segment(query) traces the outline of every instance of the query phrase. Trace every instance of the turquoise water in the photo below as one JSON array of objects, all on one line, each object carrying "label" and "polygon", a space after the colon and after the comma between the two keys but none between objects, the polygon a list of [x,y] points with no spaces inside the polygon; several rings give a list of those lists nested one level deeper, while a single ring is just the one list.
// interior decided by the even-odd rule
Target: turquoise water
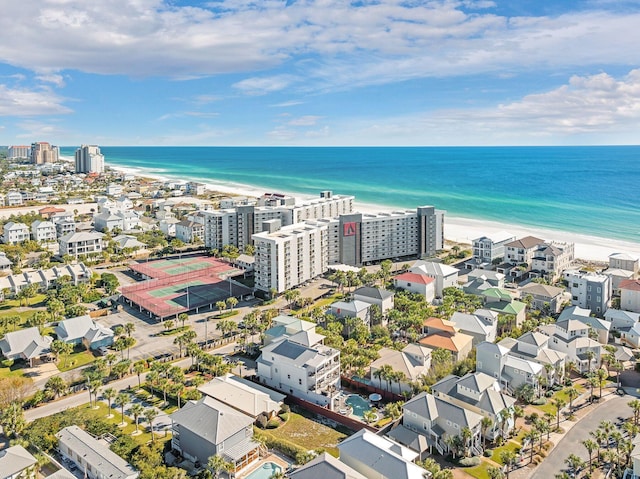
[{"label": "turquoise water", "polygon": [[248,479],[270,479],[273,474],[277,472],[281,472],[282,471],[281,467],[276,464],[271,462],[267,462],[260,466],[257,470],[253,471],[250,475],[245,478]]},{"label": "turquoise water", "polygon": [[352,407],[353,414],[363,419],[365,412],[371,410],[371,407],[368,401],[364,399],[358,395],[349,395],[346,400],[346,404]]},{"label": "turquoise water", "polygon": [[[332,190],[338,194],[353,194],[359,202],[410,208],[429,203],[447,211],[448,215],[497,221],[504,223],[579,233],[640,243],[640,146],[577,146],[573,147],[240,147],[102,147],[107,165],[135,168],[147,173],[177,178],[234,183],[315,196],[322,190]],[[63,155],[72,156],[76,147],[60,149]]]}]

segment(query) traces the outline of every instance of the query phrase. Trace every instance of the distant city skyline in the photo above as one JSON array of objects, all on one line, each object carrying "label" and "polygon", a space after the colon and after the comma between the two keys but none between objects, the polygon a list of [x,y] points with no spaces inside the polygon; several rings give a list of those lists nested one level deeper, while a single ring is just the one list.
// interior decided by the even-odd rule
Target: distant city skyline
[{"label": "distant city skyline", "polygon": [[209,145],[213,146],[290,145],[330,146],[337,145],[526,145],[639,144],[640,115],[640,0],[593,0],[552,2],[471,0],[402,1],[270,0],[255,2],[244,0],[115,0],[89,3],[83,0],[24,0],[5,4],[0,21],[0,145],[47,141],[59,146],[100,145]]}]

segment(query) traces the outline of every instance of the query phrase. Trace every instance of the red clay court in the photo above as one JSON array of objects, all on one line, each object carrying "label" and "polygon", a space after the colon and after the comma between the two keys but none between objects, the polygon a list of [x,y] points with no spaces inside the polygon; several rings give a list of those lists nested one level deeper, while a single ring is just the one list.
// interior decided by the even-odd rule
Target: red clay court
[{"label": "red clay court", "polygon": [[156,260],[132,265],[130,269],[146,280],[122,288],[122,295],[131,305],[135,305],[162,320],[168,317],[193,310],[197,312],[203,307],[214,308],[216,302],[225,300],[230,296],[241,297],[252,293],[251,289],[229,279],[244,272],[225,262],[205,255],[194,255],[182,257]]}]

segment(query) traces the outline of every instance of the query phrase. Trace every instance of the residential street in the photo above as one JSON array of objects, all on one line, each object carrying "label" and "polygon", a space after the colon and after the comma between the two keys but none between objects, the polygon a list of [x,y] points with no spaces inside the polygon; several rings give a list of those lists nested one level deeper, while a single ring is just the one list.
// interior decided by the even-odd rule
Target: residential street
[{"label": "residential street", "polygon": [[[581,419],[571,428],[554,448],[547,458],[540,464],[530,476],[531,479],[551,479],[562,470],[566,468],[564,461],[570,454],[575,454],[586,461],[588,457],[587,451],[581,442],[590,437],[589,432],[596,429],[600,422],[608,420],[617,423],[619,417],[626,418],[633,415],[627,404],[634,397],[627,395],[621,397],[616,395],[600,404]],[[527,477],[514,472],[511,477]]]}]

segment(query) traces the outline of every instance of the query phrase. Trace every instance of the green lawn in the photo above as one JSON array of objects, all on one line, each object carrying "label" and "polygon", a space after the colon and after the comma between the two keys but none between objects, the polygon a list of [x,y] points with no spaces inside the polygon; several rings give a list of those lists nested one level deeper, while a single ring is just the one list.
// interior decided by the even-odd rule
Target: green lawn
[{"label": "green lawn", "polygon": [[68,356],[64,356],[60,358],[57,365],[58,369],[62,372],[77,368],[91,363],[95,361],[95,357],[92,352],[88,351],[83,348],[83,350],[75,351]]},{"label": "green lawn", "polygon": [[509,450],[513,451],[517,454],[519,449],[521,449],[521,444],[516,442],[512,440],[508,440],[504,445],[494,449],[491,459],[497,463],[504,465],[501,458],[501,452]]},{"label": "green lawn", "polygon": [[[540,410],[544,413],[556,414],[556,409],[552,404],[553,399],[561,399],[565,401],[568,406],[569,402],[569,398],[567,394],[563,388],[562,390],[555,392],[551,398],[547,398],[547,402],[543,405],[537,406],[533,406]],[[580,395],[584,392],[584,388],[578,384],[574,384],[574,386],[577,390]]]},{"label": "green lawn", "polygon": [[462,471],[478,479],[490,479],[488,472],[488,468],[492,466],[486,461],[482,461],[479,465],[467,468],[462,469]]},{"label": "green lawn", "polygon": [[25,373],[25,369],[28,365],[22,361],[17,361],[10,367],[0,367],[0,379],[4,378],[15,377],[24,377]]},{"label": "green lawn", "polygon": [[306,450],[312,450],[322,448],[331,454],[337,457],[338,453],[337,444],[347,435],[305,417],[297,413],[291,412],[288,421],[276,429],[262,430],[259,432],[268,434],[278,438],[284,439],[301,447]]},{"label": "green lawn", "polygon": [[[119,425],[122,419],[121,412],[119,408],[112,407],[113,418],[107,418],[108,414],[108,406],[99,400],[97,409],[91,409],[91,411],[95,416],[97,418],[104,420],[109,423]],[[138,421],[139,426],[139,431],[142,431],[142,434],[132,436],[137,443],[144,444],[151,441],[151,435],[148,428],[148,425],[141,416]],[[125,421],[128,425],[120,429],[126,434],[132,434],[135,430],[135,423],[133,419],[128,417],[126,413],[130,406],[125,406]],[[156,433],[156,438],[164,436],[164,433],[160,434]],[[89,404],[83,406],[89,409]]]}]

